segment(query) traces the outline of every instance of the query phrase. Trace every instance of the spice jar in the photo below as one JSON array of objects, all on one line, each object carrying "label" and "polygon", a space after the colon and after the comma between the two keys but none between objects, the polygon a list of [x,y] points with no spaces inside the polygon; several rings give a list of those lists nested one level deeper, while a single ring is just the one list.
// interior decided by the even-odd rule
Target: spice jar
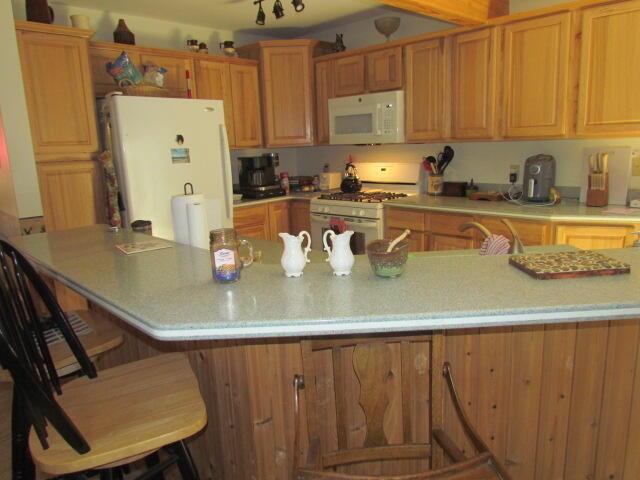
[{"label": "spice jar", "polygon": [[[238,239],[234,229],[227,228],[223,229],[214,230],[210,232],[210,245],[212,272],[214,280],[221,283],[231,283],[239,280],[242,267],[250,266],[254,259],[253,248],[250,242],[244,239]],[[249,249],[248,257],[241,258],[239,252],[239,246],[245,246]]]}]

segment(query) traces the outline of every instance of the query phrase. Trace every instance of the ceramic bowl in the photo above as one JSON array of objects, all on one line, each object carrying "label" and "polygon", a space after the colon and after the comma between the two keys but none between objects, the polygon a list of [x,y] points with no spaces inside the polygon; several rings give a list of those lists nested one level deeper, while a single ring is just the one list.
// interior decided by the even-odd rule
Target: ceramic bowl
[{"label": "ceramic bowl", "polygon": [[397,244],[392,252],[387,253],[386,250],[391,240],[375,240],[367,245],[366,249],[370,264],[373,271],[377,276],[388,278],[398,277],[404,272],[408,256],[409,244],[406,239]]}]

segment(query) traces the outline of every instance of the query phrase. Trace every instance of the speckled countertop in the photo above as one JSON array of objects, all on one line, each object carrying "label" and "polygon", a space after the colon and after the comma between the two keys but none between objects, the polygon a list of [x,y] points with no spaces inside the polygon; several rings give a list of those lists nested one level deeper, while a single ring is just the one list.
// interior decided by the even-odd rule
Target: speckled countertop
[{"label": "speckled countertop", "polygon": [[115,249],[114,245],[146,237],[126,231],[114,234],[105,225],[16,238],[10,240],[46,272],[152,337],[164,340],[278,337],[358,333],[414,331],[424,329],[440,329],[640,317],[640,249],[609,250],[606,254],[633,265],[630,275],[549,281],[537,281],[508,265],[508,256],[480,257],[473,251],[412,255],[404,275],[396,279],[380,279],[371,272],[366,256],[358,256],[352,276],[336,278],[318,251],[300,279],[285,278],[278,260],[280,244],[255,241],[255,248],[263,251],[262,261],[244,270],[240,282],[229,285],[216,284],[212,281],[208,251],[176,244],[171,248],[126,256]]},{"label": "speckled countertop", "polygon": [[640,209],[627,209],[631,216],[612,212],[607,214],[607,210],[618,210],[625,207],[612,206],[606,207],[589,207],[574,200],[563,200],[558,206],[524,206],[502,201],[495,202],[481,201],[475,201],[459,197],[439,197],[424,195],[416,195],[385,202],[385,207],[397,207],[435,211],[462,213],[474,215],[504,216],[509,217],[543,221],[592,222],[615,222],[640,223]]}]

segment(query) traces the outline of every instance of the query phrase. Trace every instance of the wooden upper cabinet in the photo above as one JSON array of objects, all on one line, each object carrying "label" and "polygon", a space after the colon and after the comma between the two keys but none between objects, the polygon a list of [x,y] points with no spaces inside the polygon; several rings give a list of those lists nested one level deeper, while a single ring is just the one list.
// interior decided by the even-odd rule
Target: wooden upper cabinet
[{"label": "wooden upper cabinet", "polygon": [[[34,150],[37,158],[42,159],[41,155],[79,154],[95,152],[98,148],[93,88],[89,63],[88,42],[86,37],[77,36],[73,28],[67,27],[33,25],[31,22],[16,22],[19,49]],[[57,33],[45,33],[40,30],[50,29]]]},{"label": "wooden upper cabinet", "polygon": [[365,92],[365,58],[363,54],[360,54],[337,59],[334,64],[335,74],[335,97],[355,95],[361,94]]},{"label": "wooden upper cabinet", "polygon": [[447,76],[446,43],[443,37],[405,46],[406,96],[406,139],[410,142],[417,142],[441,139],[447,135],[447,110],[445,105]]},{"label": "wooden upper cabinet", "polygon": [[262,57],[263,104],[267,147],[272,147],[294,145],[311,145],[313,141],[313,119],[312,66],[311,49],[306,46],[290,45],[292,46],[268,46],[263,48]]},{"label": "wooden upper cabinet", "polygon": [[140,53],[132,49],[127,48],[123,45],[107,46],[91,44],[89,48],[91,70],[95,95],[101,97],[107,93],[117,89],[118,87],[113,77],[107,71],[106,64],[115,61],[124,50],[130,59],[136,66],[140,66]]},{"label": "wooden upper cabinet", "polygon": [[633,232],[637,230],[637,226],[631,225],[577,225],[568,224],[564,225],[557,225],[555,231],[555,244],[571,245],[581,249],[606,249],[621,248],[632,245],[634,239]]},{"label": "wooden upper cabinet", "polygon": [[453,38],[452,47],[452,137],[458,139],[485,139],[494,138],[496,131],[496,96],[498,44],[497,28],[488,28],[458,35]]},{"label": "wooden upper cabinet", "polygon": [[262,145],[262,129],[260,105],[258,73],[258,67],[251,65],[241,65],[231,63],[229,67],[231,83],[231,90],[235,139],[235,147],[253,147]]},{"label": "wooden upper cabinet", "polygon": [[373,92],[380,91],[401,89],[403,85],[403,74],[402,47],[399,46],[382,50],[378,50],[367,54],[366,57],[367,66],[366,70],[367,74],[367,90]]},{"label": "wooden upper cabinet", "polygon": [[504,27],[504,92],[503,133],[505,137],[517,138],[530,137],[559,137],[567,135],[569,103],[568,91],[571,13],[562,13],[540,18],[512,23]]},{"label": "wooden upper cabinet", "polygon": [[196,82],[198,93],[198,98],[204,99],[223,100],[225,122],[230,146],[235,146],[235,135],[233,115],[233,103],[231,87],[231,81],[229,65],[226,63],[210,61],[196,61]]},{"label": "wooden upper cabinet", "polygon": [[186,72],[189,71],[192,79],[191,86],[192,92],[192,96],[196,98],[196,87],[193,80],[194,66],[193,61],[189,58],[160,54],[153,54],[141,51],[139,69],[147,62],[155,64],[166,69],[164,88],[168,90],[171,97],[180,98],[188,98],[187,87],[187,76]]},{"label": "wooden upper cabinet", "polygon": [[580,86],[577,131],[578,135],[640,135],[640,96],[639,92],[640,80],[640,1],[630,1],[585,10],[583,14]]},{"label": "wooden upper cabinet", "polygon": [[330,128],[328,106],[328,100],[334,97],[334,66],[333,61],[320,61],[315,64],[316,111],[316,144],[329,144]]}]

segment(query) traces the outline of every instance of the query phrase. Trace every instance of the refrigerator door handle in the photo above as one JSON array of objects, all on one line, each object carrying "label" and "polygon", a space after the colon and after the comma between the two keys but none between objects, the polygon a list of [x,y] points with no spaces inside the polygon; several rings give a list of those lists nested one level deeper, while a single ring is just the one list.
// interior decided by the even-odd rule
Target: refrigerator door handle
[{"label": "refrigerator door handle", "polygon": [[223,171],[224,199],[226,216],[229,221],[233,222],[232,193],[230,186],[232,182],[231,176],[233,174],[229,171],[231,164],[231,160],[227,132],[224,123],[220,123],[219,126],[221,142],[223,165]]}]

